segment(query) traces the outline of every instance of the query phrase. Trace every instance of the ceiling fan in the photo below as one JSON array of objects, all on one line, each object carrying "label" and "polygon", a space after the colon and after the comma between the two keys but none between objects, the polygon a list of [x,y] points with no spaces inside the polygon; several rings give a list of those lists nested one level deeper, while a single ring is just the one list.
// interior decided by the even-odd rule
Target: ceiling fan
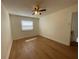
[{"label": "ceiling fan", "polygon": [[31,15],[42,15],[40,14],[44,11],[46,11],[46,9],[41,9],[38,3],[34,5],[33,8],[33,12],[32,10],[33,14]]}]

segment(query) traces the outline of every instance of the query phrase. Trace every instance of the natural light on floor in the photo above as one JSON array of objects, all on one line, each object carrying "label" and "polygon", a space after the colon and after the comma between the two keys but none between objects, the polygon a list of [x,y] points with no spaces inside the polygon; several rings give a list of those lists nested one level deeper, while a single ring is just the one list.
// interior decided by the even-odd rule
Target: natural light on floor
[{"label": "natural light on floor", "polygon": [[29,42],[37,39],[38,38],[30,38],[32,39],[25,40],[25,42]]}]

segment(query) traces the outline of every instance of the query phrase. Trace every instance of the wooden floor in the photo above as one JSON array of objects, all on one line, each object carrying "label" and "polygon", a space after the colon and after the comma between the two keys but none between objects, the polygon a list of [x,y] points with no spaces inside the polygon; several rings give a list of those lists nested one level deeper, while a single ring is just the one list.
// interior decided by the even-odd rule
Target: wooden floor
[{"label": "wooden floor", "polygon": [[[77,54],[78,50],[77,52],[77,46],[71,46],[69,47],[58,43],[48,39],[40,36],[36,36],[37,39],[36,39],[29,41],[25,41],[28,39],[22,39],[14,41],[13,42],[13,43],[10,55],[9,59],[77,59]],[[29,40],[31,39],[29,38],[28,38]]]}]

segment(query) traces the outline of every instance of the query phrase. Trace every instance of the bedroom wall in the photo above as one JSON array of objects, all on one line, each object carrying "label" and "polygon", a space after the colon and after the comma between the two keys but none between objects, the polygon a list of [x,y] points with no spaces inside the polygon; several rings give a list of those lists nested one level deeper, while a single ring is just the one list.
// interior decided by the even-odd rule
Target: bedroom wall
[{"label": "bedroom wall", "polygon": [[[11,27],[13,40],[15,40],[23,38],[35,36],[39,34],[39,24],[38,26],[39,22],[39,19],[37,18],[27,17],[15,15],[10,15]],[[22,31],[21,24],[21,20],[32,20],[34,24],[34,30],[29,30],[31,31],[27,30],[29,31]]]},{"label": "bedroom wall", "polygon": [[40,35],[46,37],[50,39],[58,42],[66,45],[70,45],[70,36],[71,26],[71,22],[72,14],[73,12],[77,12],[77,5],[74,5],[72,6],[58,11],[45,16],[41,17],[39,21],[40,29]]},{"label": "bedroom wall", "polygon": [[1,59],[9,59],[9,56],[12,43],[11,31],[10,22],[9,15],[6,8],[5,7],[1,2]]}]

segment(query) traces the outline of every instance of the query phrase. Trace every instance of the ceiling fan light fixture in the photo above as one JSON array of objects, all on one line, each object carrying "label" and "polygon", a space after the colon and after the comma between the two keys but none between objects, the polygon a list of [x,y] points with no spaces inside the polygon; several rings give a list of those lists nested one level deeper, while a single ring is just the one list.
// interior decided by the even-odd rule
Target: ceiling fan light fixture
[{"label": "ceiling fan light fixture", "polygon": [[37,11],[35,11],[34,14],[37,15],[41,15],[41,13]]},{"label": "ceiling fan light fixture", "polygon": [[38,14],[37,10],[36,12],[35,10],[35,15]]},{"label": "ceiling fan light fixture", "polygon": [[41,9],[39,4],[38,1],[37,1],[35,5],[33,7],[33,14],[31,15],[41,15],[42,12],[47,10],[45,9]]}]

